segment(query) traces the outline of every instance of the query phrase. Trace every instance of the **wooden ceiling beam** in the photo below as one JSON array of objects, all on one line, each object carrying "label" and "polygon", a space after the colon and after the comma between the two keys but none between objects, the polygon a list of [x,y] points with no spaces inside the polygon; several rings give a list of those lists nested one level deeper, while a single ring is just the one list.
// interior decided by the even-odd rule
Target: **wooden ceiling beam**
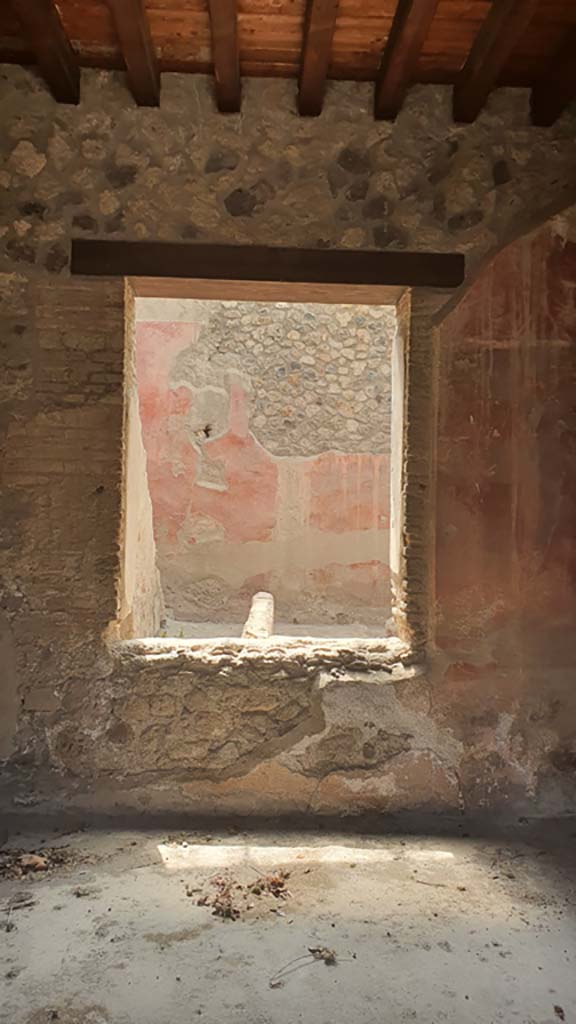
[{"label": "wooden ceiling beam", "polygon": [[538,6],[539,0],[493,0],[492,5],[476,37],[468,57],[458,77],[454,88],[453,109],[455,121],[468,123],[474,121],[484,105],[491,90],[496,87],[501,73],[522,34],[526,29]]},{"label": "wooden ceiling beam", "polygon": [[211,26],[213,63],[216,83],[216,97],[218,108],[221,112],[233,113],[240,111],[241,93],[237,6],[236,0],[208,0]]},{"label": "wooden ceiling beam", "polygon": [[80,73],[76,57],[64,29],[57,9],[53,0],[11,0],[13,9],[26,33],[42,75],[54,98],[60,102],[78,104],[80,95]]},{"label": "wooden ceiling beam", "polygon": [[130,90],[137,104],[141,106],[158,106],[160,98],[160,75],[156,56],[150,32],[149,24],[143,0],[108,0],[125,63]]},{"label": "wooden ceiling beam", "polygon": [[321,112],[324,98],[327,75],[331,56],[331,50],[338,6],[338,0],[308,0],[304,29],[299,86],[298,105],[300,114],[304,116],[318,116]]},{"label": "wooden ceiling beam", "polygon": [[555,56],[547,72],[542,77],[540,82],[534,86],[531,95],[531,108],[532,122],[539,126],[551,126],[565,109],[576,97],[576,29],[568,37]]},{"label": "wooden ceiling beam", "polygon": [[385,46],[376,83],[374,112],[376,118],[393,120],[401,109],[407,90],[415,79],[418,59],[438,4],[438,0],[399,0],[388,39]]}]

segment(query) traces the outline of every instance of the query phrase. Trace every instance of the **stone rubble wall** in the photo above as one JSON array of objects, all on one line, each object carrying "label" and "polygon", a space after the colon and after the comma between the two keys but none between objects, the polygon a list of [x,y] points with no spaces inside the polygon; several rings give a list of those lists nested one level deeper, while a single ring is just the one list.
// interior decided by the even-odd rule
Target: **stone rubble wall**
[{"label": "stone rubble wall", "polygon": [[258,79],[244,81],[242,114],[222,116],[215,111],[211,79],[198,76],[163,74],[160,108],[136,108],[121,73],[83,71],[81,105],[57,105],[31,70],[4,65],[0,132],[4,157],[0,186],[10,190],[10,212],[4,221],[3,252],[10,265],[56,274],[67,271],[69,236],[280,245],[311,247],[389,248],[467,252],[470,265],[540,220],[551,207],[563,208],[575,195],[574,169],[576,145],[570,111],[548,130],[529,125],[529,90],[505,89],[493,93],[480,117],[471,126],[453,123],[450,87],[414,86],[396,122],[374,121],[370,83],[331,83],[321,118],[301,118],[296,111],[296,88],[293,82]]},{"label": "stone rubble wall", "polygon": [[[198,324],[189,348],[179,353],[169,372],[171,388],[201,386],[229,388],[229,375],[247,378],[251,430],[259,444],[275,456],[311,456],[327,451],[388,453],[390,445],[390,375],[391,347],[395,332],[396,316],[394,307],[349,305],[192,300],[136,299],[136,322]],[[179,311],[177,322],[171,316],[175,305]],[[201,436],[204,424],[199,422],[196,429]]]}]

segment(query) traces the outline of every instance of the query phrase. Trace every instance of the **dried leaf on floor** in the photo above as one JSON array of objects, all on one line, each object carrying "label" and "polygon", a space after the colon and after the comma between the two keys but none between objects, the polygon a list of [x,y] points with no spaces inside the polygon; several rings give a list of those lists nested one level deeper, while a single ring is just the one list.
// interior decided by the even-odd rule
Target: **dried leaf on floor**
[{"label": "dried leaf on floor", "polygon": [[309,953],[313,956],[315,960],[322,960],[327,965],[336,965],[336,952],[333,950],[326,947],[309,947]]},{"label": "dried leaf on floor", "polygon": [[27,851],[20,849],[6,849],[0,850],[0,878],[16,879],[26,877],[33,878],[37,875],[49,872],[76,859],[75,855],[66,847],[48,847],[35,851]]},{"label": "dried leaf on floor", "polygon": [[47,870],[48,866],[48,862],[47,857],[32,853],[22,855],[19,860],[19,864],[24,870],[41,871]]},{"label": "dried leaf on floor", "polygon": [[238,887],[233,878],[219,875],[211,880],[211,884],[216,891],[212,894],[205,894],[197,900],[197,906],[211,906],[213,915],[230,920],[237,920],[240,916],[240,909],[234,901],[234,894]]},{"label": "dried leaf on floor", "polygon": [[291,873],[281,870],[276,873],[260,876],[250,887],[250,891],[257,896],[263,893],[268,893],[279,899],[287,899],[291,894],[286,887],[286,883]]}]

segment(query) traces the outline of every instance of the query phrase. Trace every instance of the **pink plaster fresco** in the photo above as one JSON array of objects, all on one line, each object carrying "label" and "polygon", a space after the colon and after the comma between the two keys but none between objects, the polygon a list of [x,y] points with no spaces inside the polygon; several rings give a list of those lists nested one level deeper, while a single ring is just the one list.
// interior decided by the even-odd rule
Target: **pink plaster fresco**
[{"label": "pink plaster fresco", "polygon": [[311,494],[310,523],[322,531],[337,533],[359,530],[389,530],[389,491],[390,463],[388,455],[367,453],[347,454],[326,451],[310,461],[309,473]]},{"label": "pink plaster fresco", "polygon": [[226,491],[211,490],[202,486],[194,485],[189,492],[189,504],[196,511],[210,516],[224,527],[227,540],[239,543],[271,540],[276,520],[277,482],[278,473],[276,465],[250,434],[242,436],[234,433],[232,427],[225,435],[203,445],[206,457],[222,464],[226,483]]},{"label": "pink plaster fresco", "polygon": [[[377,608],[384,615],[389,603],[388,539],[389,521],[389,457],[383,454],[323,452],[313,457],[276,457],[270,454],[250,430],[250,401],[245,381],[231,369],[227,381],[228,414],[225,430],[216,437],[200,438],[189,428],[195,392],[185,385],[171,383],[170,376],[175,358],[198,339],[196,324],[141,322],[137,326],[137,371],[141,413],[160,569],[176,555],[185,562],[194,577],[194,548],[205,540],[227,545],[227,557],[234,558],[234,546],[241,547],[249,541],[270,545],[270,571],[247,576],[237,591],[248,601],[251,586],[272,587],[277,595],[285,592],[285,614],[301,590],[308,601],[317,594],[320,604],[333,607],[334,615],[347,601],[364,608]],[[332,559],[325,566],[275,567],[272,547],[282,545],[286,511],[281,508],[280,472],[286,469],[299,502],[297,530],[338,537],[370,533],[378,537],[379,558],[357,558],[354,549],[342,548],[341,561]]]}]

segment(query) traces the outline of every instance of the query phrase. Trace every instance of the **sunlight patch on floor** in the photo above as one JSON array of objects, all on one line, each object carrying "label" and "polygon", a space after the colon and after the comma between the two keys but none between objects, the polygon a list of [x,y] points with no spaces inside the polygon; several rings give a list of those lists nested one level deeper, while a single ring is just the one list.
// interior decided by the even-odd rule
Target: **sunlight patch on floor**
[{"label": "sunlight patch on floor", "polygon": [[[157,846],[164,866],[168,871],[178,871],[186,868],[201,867],[218,868],[238,866],[249,864],[264,867],[302,862],[325,864],[361,863],[366,864],[391,862],[399,858],[398,850],[373,849],[331,844],[320,846],[234,845],[188,844],[183,842],[178,844],[161,843]],[[456,859],[451,851],[438,850],[407,850],[402,852],[402,860],[424,863],[450,862]]]}]

